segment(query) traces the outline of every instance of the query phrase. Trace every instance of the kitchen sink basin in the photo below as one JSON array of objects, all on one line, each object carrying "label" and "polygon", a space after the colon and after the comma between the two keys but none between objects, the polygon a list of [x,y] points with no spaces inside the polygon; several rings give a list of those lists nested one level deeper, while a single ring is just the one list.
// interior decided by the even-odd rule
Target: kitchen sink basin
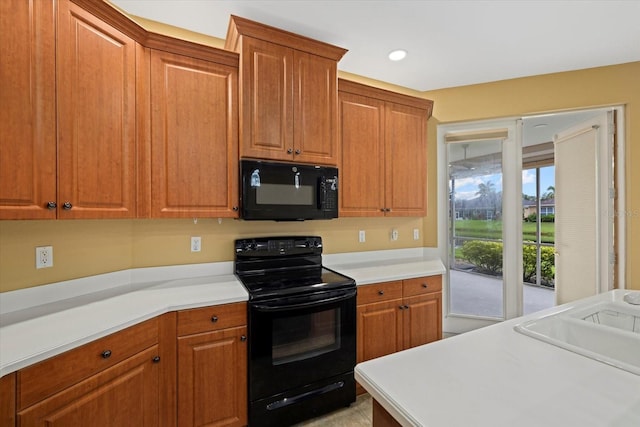
[{"label": "kitchen sink basin", "polygon": [[640,376],[640,306],[621,301],[597,301],[587,305],[578,305],[547,316],[523,322],[515,326],[515,331],[610,365],[626,370]]}]

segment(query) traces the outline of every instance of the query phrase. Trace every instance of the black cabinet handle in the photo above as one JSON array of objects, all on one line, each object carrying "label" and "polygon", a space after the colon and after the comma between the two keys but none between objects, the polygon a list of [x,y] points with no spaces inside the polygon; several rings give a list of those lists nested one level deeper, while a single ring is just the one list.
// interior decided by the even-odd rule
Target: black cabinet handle
[{"label": "black cabinet handle", "polygon": [[155,363],[159,363],[160,361],[160,356],[155,356],[154,358],[153,356],[152,362]]},{"label": "black cabinet handle", "polygon": [[296,156],[297,155],[301,154],[301,150],[300,149],[296,149],[295,152]]},{"label": "black cabinet handle", "polygon": [[426,289],[427,287],[428,289],[428,287],[427,283],[422,283],[422,287]]},{"label": "black cabinet handle", "polygon": [[65,210],[69,210],[72,209],[72,204],[69,202],[65,202],[63,205],[63,209]]},{"label": "black cabinet handle", "polygon": [[112,354],[112,351],[110,350],[106,350],[101,353],[101,357],[104,359],[108,359]]},{"label": "black cabinet handle", "polygon": [[409,309],[410,307],[411,306],[405,305],[404,304],[404,309]]},{"label": "black cabinet handle", "polygon": [[239,207],[237,206],[233,206],[232,210],[235,212],[237,212],[239,209]]},{"label": "black cabinet handle", "polygon": [[383,294],[384,296],[384,291],[383,290],[379,290],[378,293],[378,294],[382,296]]},{"label": "black cabinet handle", "polygon": [[218,317],[216,316],[212,316],[211,318],[211,322],[214,323],[216,323],[218,321]]},{"label": "black cabinet handle", "polygon": [[293,152],[293,150],[294,149],[291,148],[287,149],[287,153],[290,154],[294,153]]},{"label": "black cabinet handle", "polygon": [[244,342],[248,339],[247,338],[245,335],[242,335],[240,338],[241,341]]},{"label": "black cabinet handle", "polygon": [[48,208],[46,209],[52,210],[56,209],[57,205],[58,204],[54,201],[49,201],[46,206]]}]

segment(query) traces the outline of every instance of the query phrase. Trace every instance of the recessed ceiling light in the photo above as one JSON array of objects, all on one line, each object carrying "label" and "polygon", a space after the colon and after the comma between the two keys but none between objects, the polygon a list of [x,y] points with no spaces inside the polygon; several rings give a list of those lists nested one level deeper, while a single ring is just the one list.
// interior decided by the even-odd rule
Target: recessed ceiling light
[{"label": "recessed ceiling light", "polygon": [[399,61],[405,58],[407,54],[407,50],[398,49],[391,52],[390,52],[388,56],[390,60],[395,61]]}]

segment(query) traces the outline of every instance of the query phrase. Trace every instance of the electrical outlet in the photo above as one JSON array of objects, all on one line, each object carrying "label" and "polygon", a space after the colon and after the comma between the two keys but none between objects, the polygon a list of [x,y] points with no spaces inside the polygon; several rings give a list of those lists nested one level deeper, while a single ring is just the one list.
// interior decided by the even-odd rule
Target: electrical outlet
[{"label": "electrical outlet", "polygon": [[359,233],[359,243],[364,243],[366,240],[366,235],[364,230],[360,230]]},{"label": "electrical outlet", "polygon": [[391,240],[393,241],[397,241],[399,236],[398,230],[396,229],[392,229],[391,234]]},{"label": "electrical outlet", "polygon": [[45,247],[36,247],[35,253],[36,257],[36,269],[53,267],[53,250],[52,246],[47,246]]},{"label": "electrical outlet", "polygon": [[413,239],[415,240],[419,240],[420,236],[420,232],[419,229],[415,228],[417,229],[413,229]]},{"label": "electrical outlet", "polygon": [[201,237],[197,236],[195,237],[191,237],[191,252],[200,252],[201,250]]}]

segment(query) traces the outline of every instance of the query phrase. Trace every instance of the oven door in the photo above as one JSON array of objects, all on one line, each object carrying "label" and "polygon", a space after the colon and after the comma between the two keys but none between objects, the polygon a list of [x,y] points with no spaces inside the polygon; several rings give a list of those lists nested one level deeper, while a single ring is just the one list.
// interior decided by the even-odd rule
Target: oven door
[{"label": "oven door", "polygon": [[356,289],[349,289],[318,293],[261,302],[249,303],[250,354],[249,361],[249,397],[252,401],[353,371],[356,361]]}]

